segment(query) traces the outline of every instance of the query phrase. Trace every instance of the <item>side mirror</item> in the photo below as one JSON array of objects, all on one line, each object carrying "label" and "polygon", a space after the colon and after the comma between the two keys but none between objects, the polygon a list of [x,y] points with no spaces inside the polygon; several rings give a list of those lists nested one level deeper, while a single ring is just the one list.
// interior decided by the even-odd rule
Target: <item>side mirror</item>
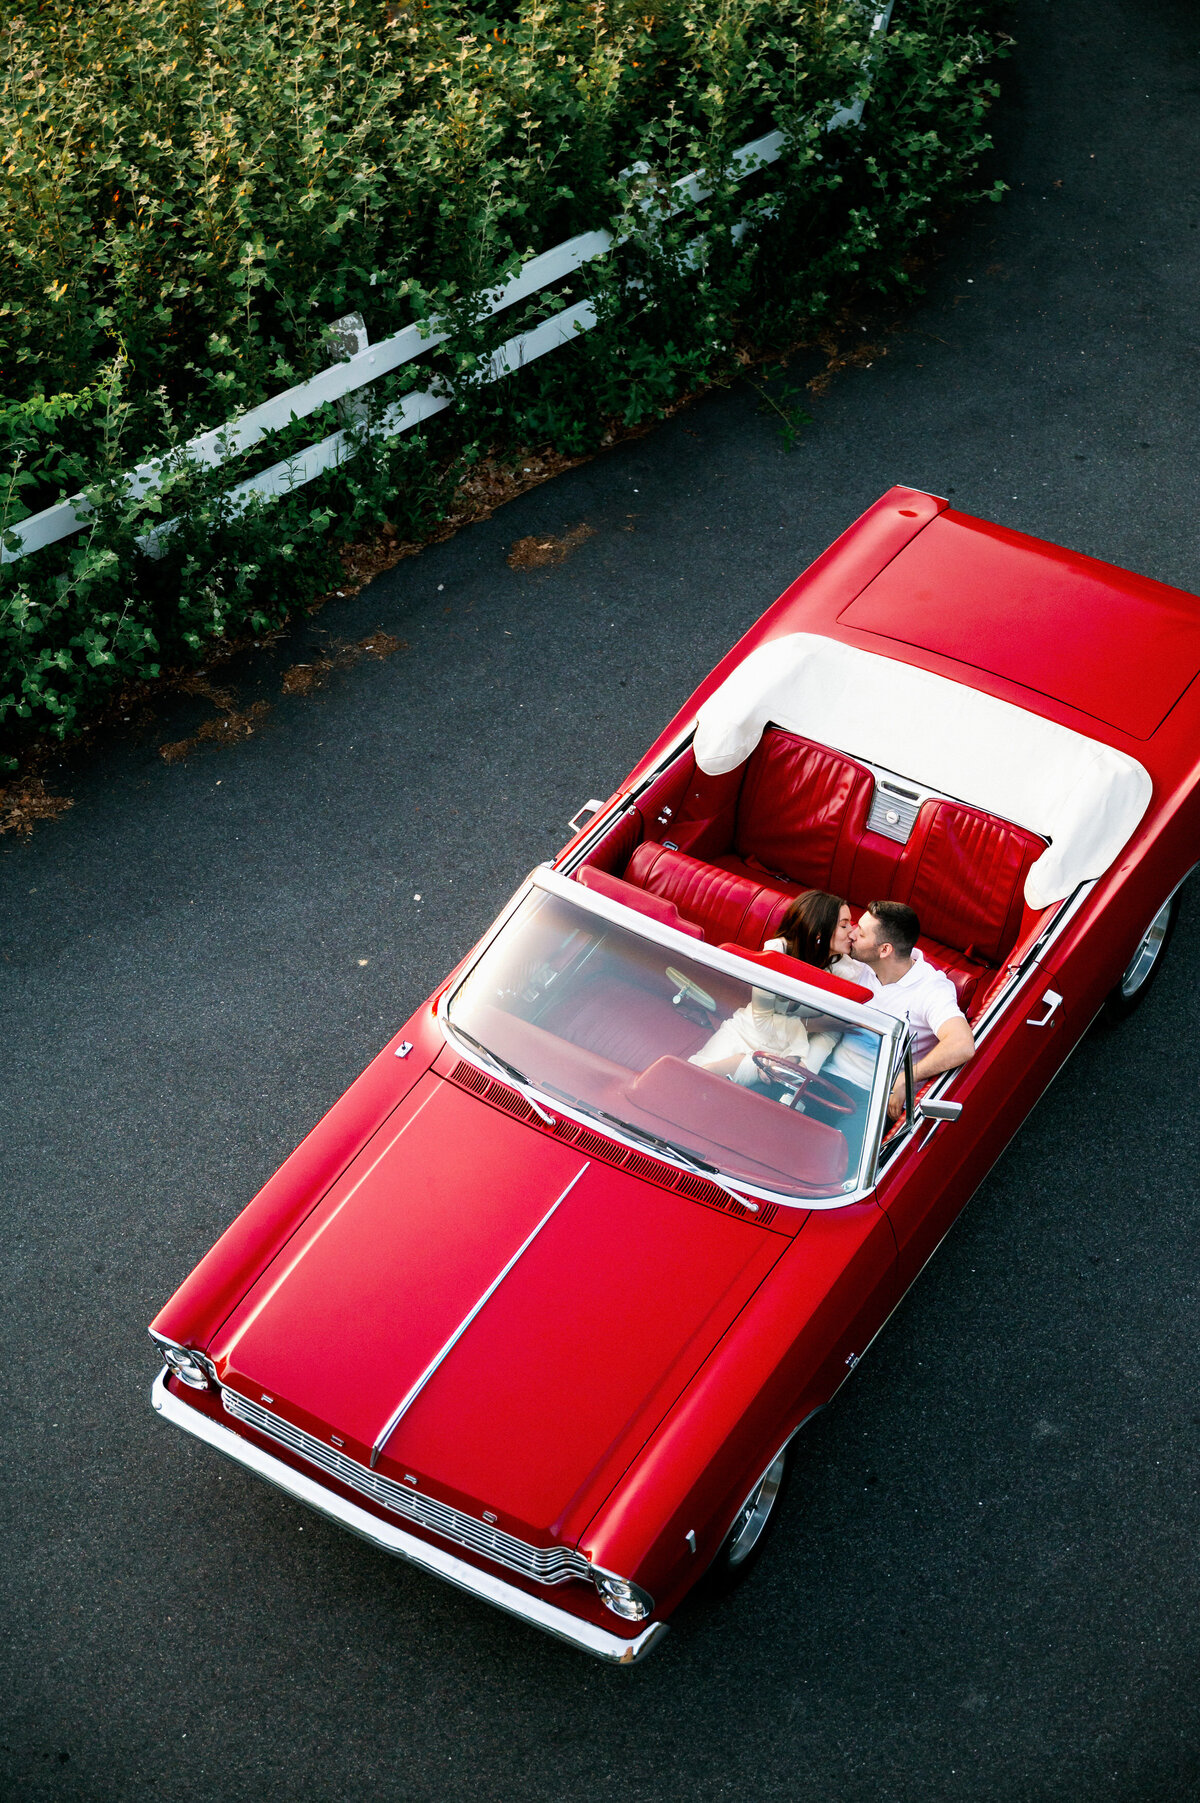
[{"label": "side mirror", "polygon": [[928,1100],[918,1103],[919,1111],[924,1118],[935,1121],[953,1122],[960,1118],[964,1104],[955,1101],[939,1100]]}]

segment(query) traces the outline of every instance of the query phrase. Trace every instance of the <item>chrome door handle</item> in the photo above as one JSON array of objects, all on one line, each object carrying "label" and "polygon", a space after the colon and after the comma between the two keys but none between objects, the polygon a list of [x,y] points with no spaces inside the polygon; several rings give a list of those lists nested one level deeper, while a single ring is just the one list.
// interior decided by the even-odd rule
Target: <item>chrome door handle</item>
[{"label": "chrome door handle", "polygon": [[582,830],[582,824],[579,820],[579,816],[591,810],[593,817],[600,812],[604,805],[602,801],[593,798],[584,803],[568,821],[568,828],[574,836]]},{"label": "chrome door handle", "polygon": [[1034,1027],[1041,1028],[1047,1026],[1062,1003],[1063,997],[1058,993],[1048,989],[1043,995],[1042,1000],[1046,1007],[1046,1013],[1039,1019],[1027,1018],[1026,1024]]}]

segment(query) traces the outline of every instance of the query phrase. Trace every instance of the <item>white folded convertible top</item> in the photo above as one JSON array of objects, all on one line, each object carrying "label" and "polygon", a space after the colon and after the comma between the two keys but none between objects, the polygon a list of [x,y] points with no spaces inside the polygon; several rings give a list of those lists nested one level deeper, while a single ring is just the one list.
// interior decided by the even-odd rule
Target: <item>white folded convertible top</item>
[{"label": "white folded convertible top", "polygon": [[1029,871],[1024,892],[1028,905],[1039,910],[1069,895],[1082,881],[1102,875],[1135,830],[1150,801],[1153,784],[1145,768],[1128,755],[1024,709],[940,676],[816,634],[796,633],[765,643],[751,653],[700,708],[694,746],[698,766],[712,776],[730,771],[750,757],[768,721],[1028,829],[1051,842]]}]

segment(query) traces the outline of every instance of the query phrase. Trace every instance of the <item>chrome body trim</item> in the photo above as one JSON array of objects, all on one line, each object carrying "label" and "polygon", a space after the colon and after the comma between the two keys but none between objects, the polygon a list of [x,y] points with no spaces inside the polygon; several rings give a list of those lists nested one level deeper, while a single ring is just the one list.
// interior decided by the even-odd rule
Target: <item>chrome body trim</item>
[{"label": "chrome body trim", "polygon": [[606,801],[603,814],[597,816],[582,829],[583,837],[572,847],[569,858],[564,860],[561,869],[574,871],[587,855],[633,808],[638,798],[690,747],[695,735],[696,722],[694,718],[682,727],[655,764],[635,785],[624,791],[618,790],[611,799],[612,807]]},{"label": "chrome body trim", "polygon": [[535,1547],[491,1525],[368,1468],[361,1463],[228,1387],[221,1387],[222,1406],[229,1415],[281,1445],[371,1501],[479,1555],[543,1584],[555,1585],[573,1578],[590,1579],[590,1563],[573,1548],[563,1546]]},{"label": "chrome body trim", "polygon": [[1031,948],[1025,962],[1040,961],[1053,944],[1058,940],[1095,891],[1100,879],[1095,877],[1083,883],[1068,897],[1064,899]]},{"label": "chrome body trim", "polygon": [[[521,903],[535,887],[578,906],[669,951],[761,988],[763,971],[752,964],[673,929],[569,879],[547,864],[533,870],[477,945],[471,961],[438,1000],[436,1014],[443,1033],[457,1055],[487,1071],[487,1064],[456,1036],[448,1012],[459,989]],[[898,1042],[906,1029],[905,1023],[874,1009],[772,972],[771,984],[779,993],[868,1028],[884,1039],[885,1046],[877,1062],[868,1122],[853,1190],[831,1197],[798,1197],[719,1172],[719,1187],[735,1186],[735,1191],[796,1209],[824,1211],[841,1208],[864,1199],[872,1190],[874,1163],[885,1126],[885,1106]],[[515,1085],[527,1098],[536,1093],[545,1106],[628,1147],[645,1152],[650,1149],[635,1138],[624,1138],[613,1123],[602,1121],[529,1083]],[[670,1168],[683,1168],[664,1158]]]},{"label": "chrome body trim", "polygon": [[[590,852],[634,810],[634,803],[627,793],[619,796],[611,807],[607,802],[604,809],[582,828],[578,841],[567,841],[573,848],[569,858],[564,857],[562,851],[557,856],[564,859],[561,868],[574,870],[581,864]],[[639,785],[638,794],[647,785]]]},{"label": "chrome body trim", "polygon": [[[976,1047],[986,1038],[1008,1006],[1016,991],[1029,975],[1034,965],[1040,963],[1044,956],[1063,935],[1095,890],[1099,879],[1090,879],[1064,900],[1019,965],[1009,966],[1008,979],[994,997],[974,1028]],[[943,1081],[949,1080],[955,1072],[947,1072]]]},{"label": "chrome body trim", "polygon": [[[520,897],[535,887],[605,919],[670,952],[683,954],[687,959],[761,988],[768,982],[773,991],[844,1019],[846,1024],[868,1027],[887,1041],[902,1025],[893,1016],[772,970],[767,978],[761,968],[740,956],[690,936],[561,875],[549,865],[539,865],[531,873]],[[463,972],[456,989],[469,973]]]},{"label": "chrome body trim", "polygon": [[369,1514],[366,1510],[331,1493],[326,1488],[171,1395],[162,1372],[154,1383],[151,1400],[157,1413],[320,1514],[356,1534],[380,1550],[403,1559],[591,1655],[612,1664],[631,1664],[643,1659],[668,1631],[666,1622],[653,1622],[634,1638],[621,1637],[575,1616],[543,1599],[529,1595],[504,1581]]},{"label": "chrome body trim", "polygon": [[478,1315],[555,1213],[588,1168],[590,1161],[585,1161],[546,1213],[486,1289],[404,1396],[375,1441],[370,1454],[370,1467],[373,1471],[387,1441],[399,1422]]}]

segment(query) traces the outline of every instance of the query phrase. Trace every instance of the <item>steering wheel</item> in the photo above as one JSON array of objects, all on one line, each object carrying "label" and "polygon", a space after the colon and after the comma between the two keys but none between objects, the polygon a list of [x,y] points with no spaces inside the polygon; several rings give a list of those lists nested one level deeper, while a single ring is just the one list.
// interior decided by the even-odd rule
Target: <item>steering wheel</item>
[{"label": "steering wheel", "polygon": [[815,1101],[832,1113],[840,1115],[854,1113],[856,1104],[843,1089],[831,1080],[811,1071],[798,1057],[755,1051],[752,1055],[754,1065],[767,1079],[796,1087],[788,1105],[793,1109],[797,1109],[802,1099]]}]

